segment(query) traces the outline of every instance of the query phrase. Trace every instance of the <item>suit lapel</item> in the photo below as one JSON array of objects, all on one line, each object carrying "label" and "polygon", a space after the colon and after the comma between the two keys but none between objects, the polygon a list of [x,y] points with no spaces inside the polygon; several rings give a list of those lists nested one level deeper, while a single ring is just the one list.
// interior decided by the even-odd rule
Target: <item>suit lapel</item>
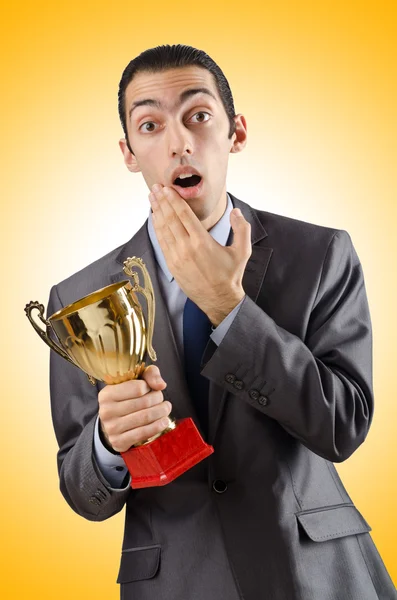
[{"label": "suit lapel", "polygon": [[[172,415],[177,419],[192,416],[199,428],[195,407],[190,396],[167,309],[161,292],[157,275],[157,265],[147,230],[147,221],[134,236],[122,249],[117,258],[118,268],[110,277],[111,283],[128,278],[122,270],[123,262],[129,257],[136,256],[142,258],[149,272],[152,282],[156,304],[153,340],[153,346],[157,354],[157,365],[167,384],[167,388],[163,392],[165,398],[170,400],[173,405]],[[258,244],[267,237],[267,233],[255,212],[251,207],[230,194],[234,207],[240,208],[247,221],[251,224],[251,233],[252,253],[247,263],[242,283],[246,293],[255,303],[264,280],[273,249]],[[220,421],[227,396],[227,392],[221,387],[210,381],[209,394],[209,442],[213,443]],[[231,230],[227,245],[233,243],[233,234]],[[145,315],[146,311],[145,300],[141,297]],[[142,279],[140,270],[138,269],[141,283]]]}]

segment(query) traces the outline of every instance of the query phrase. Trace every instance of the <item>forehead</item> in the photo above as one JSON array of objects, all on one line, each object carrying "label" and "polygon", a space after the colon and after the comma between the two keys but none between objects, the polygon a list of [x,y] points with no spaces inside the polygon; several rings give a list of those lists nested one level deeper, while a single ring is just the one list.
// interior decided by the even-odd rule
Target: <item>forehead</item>
[{"label": "forehead", "polygon": [[155,73],[147,72],[139,72],[128,85],[126,89],[126,104],[127,112],[133,102],[149,98],[154,99],[158,99],[170,105],[177,100],[182,92],[190,88],[207,88],[213,93],[220,103],[220,99],[213,75],[206,69],[195,66],[190,66],[186,67],[175,68]]}]

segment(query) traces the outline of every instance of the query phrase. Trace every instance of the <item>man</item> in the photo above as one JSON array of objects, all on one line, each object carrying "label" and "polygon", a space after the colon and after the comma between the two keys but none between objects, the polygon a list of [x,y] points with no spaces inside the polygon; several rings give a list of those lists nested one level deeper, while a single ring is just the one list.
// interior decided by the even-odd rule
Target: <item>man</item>
[{"label": "man", "polygon": [[[125,137],[119,142],[126,166],[132,172],[141,172],[150,190],[151,211],[147,222],[130,241],[51,289],[49,314],[93,291],[125,277],[121,267],[127,256],[141,256],[152,277],[157,307],[153,344],[159,361],[145,370],[142,380],[92,388],[83,372],[51,353],[51,393],[54,425],[60,448],[58,455],[61,491],[72,508],[87,519],[102,521],[126,507],[125,535],[118,580],[123,600],[368,600],[396,598],[396,592],[370,536],[370,528],[349,497],[332,463],[346,460],[366,438],[373,414],[370,318],[360,262],[347,233],[256,210],[225,191],[229,153],[243,150],[247,136],[245,117],[235,114],[231,90],[220,68],[202,51],[179,45],[146,50],[126,67],[119,85],[119,110]],[[171,410],[175,418],[192,416],[208,442],[214,446],[214,454],[165,487],[133,490],[124,464],[118,453],[164,429]],[[187,307],[208,327],[196,378],[199,394],[189,378]]]}]

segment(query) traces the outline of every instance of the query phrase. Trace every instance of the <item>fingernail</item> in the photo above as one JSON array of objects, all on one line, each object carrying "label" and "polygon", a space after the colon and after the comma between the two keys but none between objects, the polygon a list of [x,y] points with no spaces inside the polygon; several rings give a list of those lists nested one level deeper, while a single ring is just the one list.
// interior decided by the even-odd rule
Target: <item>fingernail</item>
[{"label": "fingernail", "polygon": [[152,187],[152,191],[155,193],[157,193],[161,191],[162,190],[162,186],[159,184],[154,184]]},{"label": "fingernail", "polygon": [[242,214],[240,209],[239,208],[235,208],[234,210],[234,214],[238,217],[242,217]]}]

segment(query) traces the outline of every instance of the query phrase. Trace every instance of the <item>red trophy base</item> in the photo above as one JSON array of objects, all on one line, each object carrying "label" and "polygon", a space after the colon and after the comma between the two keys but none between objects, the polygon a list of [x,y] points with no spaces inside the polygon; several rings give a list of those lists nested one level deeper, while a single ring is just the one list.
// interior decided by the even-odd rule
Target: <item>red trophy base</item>
[{"label": "red trophy base", "polygon": [[176,427],[148,444],[132,448],[121,454],[127,466],[131,476],[131,487],[135,489],[149,487],[162,486],[167,484],[214,452],[214,449],[203,440],[196,426],[191,418],[186,418],[177,422]]}]

